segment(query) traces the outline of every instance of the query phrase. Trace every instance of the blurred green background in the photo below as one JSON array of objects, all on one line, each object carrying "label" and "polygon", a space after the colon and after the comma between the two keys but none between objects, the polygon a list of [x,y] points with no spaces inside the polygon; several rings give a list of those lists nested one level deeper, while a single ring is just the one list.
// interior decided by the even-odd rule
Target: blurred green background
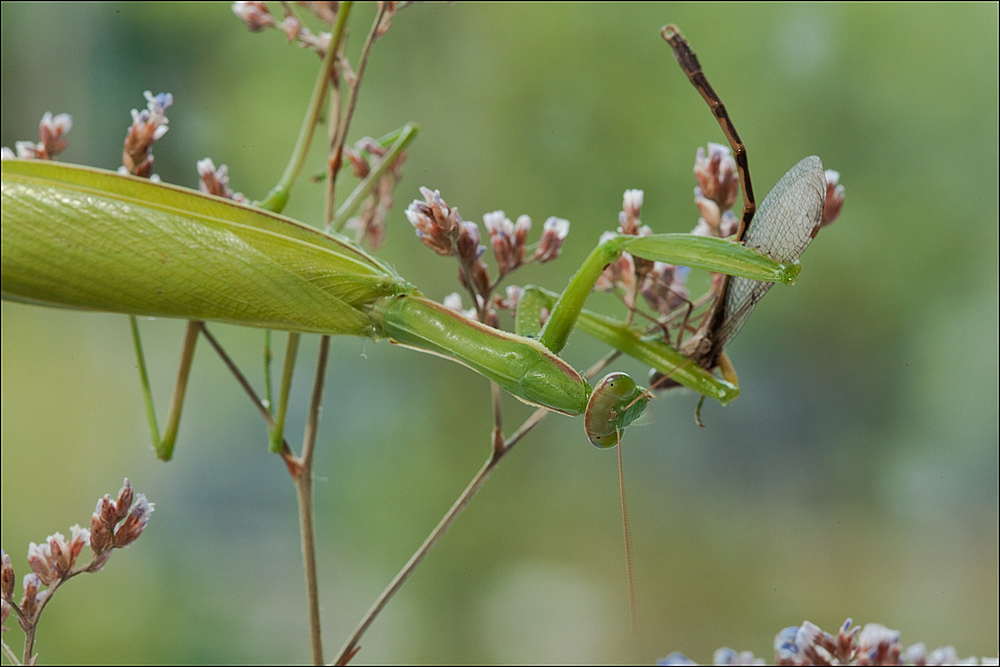
[{"label": "blurred green background", "polygon": [[[744,392],[732,406],[706,405],[702,430],[691,419],[697,397],[675,391],[662,396],[626,440],[625,461],[639,594],[641,635],[629,636],[615,456],[587,445],[580,421],[554,415],[517,448],[368,633],[356,662],[652,661],[677,649],[702,662],[724,645],[770,657],[775,633],[808,618],[831,632],[847,617],[899,629],[904,644],[955,645],[961,656],[998,653],[998,136],[998,14],[997,5],[456,5],[407,7],[373,52],[350,141],[417,121],[424,129],[411,150],[382,257],[434,299],[456,290],[455,267],[419,244],[402,211],[421,185],[435,188],[469,220],[500,207],[514,216],[567,217],[573,224],[560,262],[514,276],[559,290],[617,214],[625,188],[645,190],[643,220],[657,231],[688,231],[697,220],[691,171],[696,147],[725,138],[658,35],[667,21],[681,25],[747,144],[758,198],[799,158],[815,153],[840,173],[848,195],[842,216],[808,251],[797,287],[774,289],[730,349]],[[2,308],[2,543],[23,576],[27,543],[87,521],[98,496],[116,491],[125,475],[157,505],[146,535],[99,574],[72,581],[46,611],[37,640],[42,662],[303,662],[309,658],[294,493],[280,460],[266,452],[264,425],[205,343],[198,350],[175,460],[165,465],[152,457],[125,316],[44,310],[5,302]],[[155,146],[156,172],[167,181],[194,187],[196,159],[229,164],[233,188],[260,198],[279,177],[294,141],[317,68],[316,55],[287,45],[277,30],[251,35],[225,5],[2,5],[2,145],[33,139],[45,110],[75,117],[65,161],[116,168],[131,108],[144,106],[143,90],[173,92],[169,133]],[[326,646],[332,653],[487,457],[491,418],[487,382],[458,365],[380,342],[335,339],[317,461],[316,499]],[[173,383],[184,323],[163,320],[141,324],[162,421]],[[217,325],[213,329],[260,387],[260,331]],[[317,342],[313,336],[300,354],[290,441],[300,439]],[[322,207],[320,188],[303,180],[286,212],[315,225]],[[600,346],[577,334],[563,356],[582,368],[602,353]],[[358,6],[348,54],[357,55],[374,8]],[[512,429],[530,410],[507,399],[506,424]],[[21,648],[18,629],[4,639]]]}]

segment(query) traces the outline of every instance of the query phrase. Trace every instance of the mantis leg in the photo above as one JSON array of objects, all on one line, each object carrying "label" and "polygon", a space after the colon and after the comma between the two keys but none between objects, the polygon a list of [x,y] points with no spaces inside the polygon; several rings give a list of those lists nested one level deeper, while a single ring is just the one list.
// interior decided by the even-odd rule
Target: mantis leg
[{"label": "mantis leg", "polygon": [[136,317],[132,314],[129,319],[140,379],[152,442],[158,458],[167,461],[171,459],[176,438],[189,376],[201,322],[189,320],[187,325],[180,363],[168,414],[166,427],[161,438],[158,425]]},{"label": "mantis leg", "polygon": [[[644,363],[681,384],[703,395],[717,400],[724,405],[735,399],[739,394],[739,386],[725,376],[721,379],[694,363],[675,348],[660,339],[646,336],[625,323],[581,308],[577,322],[579,329],[612,347]],[[530,336],[530,321],[543,308],[553,308],[558,299],[558,295],[538,287],[530,286],[525,288],[518,306],[517,321]],[[534,327],[539,328],[536,320]]]}]

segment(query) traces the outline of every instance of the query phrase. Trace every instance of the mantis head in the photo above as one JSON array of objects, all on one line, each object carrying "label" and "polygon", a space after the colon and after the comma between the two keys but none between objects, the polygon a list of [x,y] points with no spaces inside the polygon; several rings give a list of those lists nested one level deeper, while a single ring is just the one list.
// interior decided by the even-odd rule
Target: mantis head
[{"label": "mantis head", "polygon": [[594,388],[587,405],[585,413],[585,430],[592,444],[600,448],[611,448],[618,444],[622,433],[644,410],[650,399],[649,395],[643,390],[639,388],[631,377],[623,373],[611,373],[603,378]]}]

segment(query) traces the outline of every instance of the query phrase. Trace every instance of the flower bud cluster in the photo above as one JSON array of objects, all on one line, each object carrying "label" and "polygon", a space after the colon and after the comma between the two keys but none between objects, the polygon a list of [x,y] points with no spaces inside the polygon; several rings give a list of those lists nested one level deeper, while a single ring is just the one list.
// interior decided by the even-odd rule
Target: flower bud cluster
[{"label": "flower bud cluster", "polygon": [[16,152],[7,147],[2,147],[2,159],[33,159],[52,160],[67,148],[68,142],[65,136],[72,127],[72,117],[68,114],[59,114],[54,117],[50,112],[45,112],[39,124],[39,142],[19,141],[15,142],[15,148]]},{"label": "flower bud cluster", "polygon": [[233,200],[245,204],[250,202],[242,193],[234,192],[229,188],[228,166],[224,164],[217,168],[209,157],[197,162],[196,166],[199,178],[199,188],[201,192]]},{"label": "flower bud cluster", "polygon": [[518,217],[516,224],[506,217],[504,211],[500,210],[483,215],[483,222],[489,234],[495,257],[498,265],[497,269],[500,279],[523,264],[525,256],[525,246],[528,232],[530,231],[532,222],[529,216],[523,215]]},{"label": "flower bud cluster", "polygon": [[90,545],[95,555],[95,561],[100,561],[93,571],[102,568],[112,549],[125,547],[135,541],[145,529],[154,508],[153,504],[148,502],[144,494],[134,494],[127,478],[116,499],[112,500],[109,494],[99,500],[91,519],[90,538]]},{"label": "flower bud cluster", "polygon": [[153,144],[165,135],[169,128],[165,110],[173,104],[173,96],[169,93],[161,93],[155,96],[149,91],[145,91],[144,95],[147,101],[147,108],[141,111],[131,109],[132,121],[125,140],[122,157],[123,166],[118,169],[120,173],[158,180],[152,176],[153,158],[151,152]]},{"label": "flower bud cluster", "polygon": [[735,161],[731,155],[730,149],[726,146],[714,143],[708,143],[708,155],[700,146],[697,151],[694,171],[698,185],[696,192],[696,199],[701,198],[714,202],[720,211],[730,210],[734,205],[739,188],[739,179]]},{"label": "flower bud cluster", "polygon": [[564,241],[568,234],[570,224],[568,220],[550,216],[543,225],[543,233],[533,254],[533,260],[539,263],[545,263],[558,257]]},{"label": "flower bud cluster", "polygon": [[738,231],[739,221],[731,210],[736,200],[736,196],[739,190],[739,180],[736,165],[728,147],[719,144],[709,143],[707,157],[705,150],[699,147],[696,156],[694,171],[698,185],[694,191],[695,201],[701,217],[692,233],[696,235],[728,238]]},{"label": "flower bud cluster", "polygon": [[[401,152],[379,179],[365,203],[359,216],[353,217],[346,223],[346,227],[354,231],[356,243],[366,244],[374,250],[384,246],[386,237],[386,223],[389,212],[394,202],[394,192],[403,175],[402,167],[406,159],[406,152]],[[366,137],[355,143],[355,148],[345,148],[345,153],[352,166],[353,174],[359,178],[366,178],[373,168],[365,154],[383,159],[390,150],[373,139]]]},{"label": "flower bud cluster", "polygon": [[[284,17],[280,22],[270,11],[266,3],[258,1],[241,1],[232,3],[231,8],[234,13],[246,26],[252,32],[258,32],[266,28],[278,28],[284,33],[289,44],[298,40],[301,46],[315,50],[322,58],[330,44],[331,33],[314,34],[296,17],[287,3],[283,3]],[[300,4],[324,22],[331,24],[336,21],[336,2],[305,2]]]},{"label": "flower bud cluster", "polygon": [[[98,502],[89,530],[76,525],[70,528],[71,535],[69,541],[59,532],[49,535],[43,544],[29,543],[27,558],[31,572],[23,577],[23,595],[19,604],[14,601],[15,574],[9,555],[1,549],[0,593],[2,593],[2,617],[5,622],[12,609],[16,611],[20,625],[27,632],[35,627],[47,598],[53,594],[61,583],[82,572],[96,572],[103,568],[113,549],[129,545],[141,535],[154,508],[142,494],[135,494],[127,479],[114,501],[108,494]],[[78,567],[77,562],[83,547],[89,544],[94,554],[90,562]]]},{"label": "flower bud cluster", "polygon": [[[775,659],[771,664],[784,665],[902,665],[997,664],[997,658],[970,658],[959,660],[955,649],[951,646],[940,648],[928,654],[923,643],[915,644],[904,651],[900,642],[900,633],[878,624],[866,624],[863,629],[858,626],[852,627],[853,619],[846,619],[835,636],[821,630],[818,626],[806,621],[799,627],[789,627],[779,632],[774,641]],[[722,648],[715,652],[713,665],[767,665],[764,659],[755,657],[749,650],[739,653],[729,648]],[[658,665],[697,665],[681,653],[676,652],[658,661]]]},{"label": "flower bud cluster", "polygon": [[67,578],[72,572],[82,548],[90,541],[90,532],[75,524],[71,529],[71,539],[67,544],[64,536],[58,532],[46,538],[46,542],[39,546],[33,542],[29,543],[28,556],[29,565],[44,585],[50,586],[57,581]]},{"label": "flower bud cluster", "polygon": [[425,200],[414,200],[406,210],[406,215],[421,241],[439,255],[456,257],[459,264],[459,281],[476,301],[473,311],[463,311],[457,294],[449,295],[446,306],[493,327],[500,325],[496,310],[514,310],[520,294],[519,288],[508,291],[506,300],[491,293],[503,278],[518,268],[532,262],[544,263],[557,258],[569,230],[569,221],[554,216],[547,219],[543,226],[542,236],[529,257],[527,240],[532,224],[530,217],[522,214],[514,223],[500,210],[485,214],[483,219],[498,266],[497,277],[490,279],[487,264],[481,259],[487,248],[480,243],[480,231],[475,223],[462,220],[456,208],[449,206],[441,197],[439,191],[421,187],[420,191]]}]

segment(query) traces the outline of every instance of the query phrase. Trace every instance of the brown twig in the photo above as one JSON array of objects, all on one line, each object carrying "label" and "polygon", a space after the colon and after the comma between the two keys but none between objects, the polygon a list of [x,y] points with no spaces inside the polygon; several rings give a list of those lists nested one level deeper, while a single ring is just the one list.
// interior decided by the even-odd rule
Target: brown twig
[{"label": "brown twig", "polygon": [[[361,649],[358,642],[380,613],[472,500],[504,457],[534,428],[547,416],[552,413],[547,409],[541,407],[526,419],[517,430],[498,447],[494,443],[490,456],[465,489],[420,546],[374,602],[338,653],[333,664],[344,665]],[[583,375],[589,380],[620,356],[620,352],[612,351],[596,362]]]}]

